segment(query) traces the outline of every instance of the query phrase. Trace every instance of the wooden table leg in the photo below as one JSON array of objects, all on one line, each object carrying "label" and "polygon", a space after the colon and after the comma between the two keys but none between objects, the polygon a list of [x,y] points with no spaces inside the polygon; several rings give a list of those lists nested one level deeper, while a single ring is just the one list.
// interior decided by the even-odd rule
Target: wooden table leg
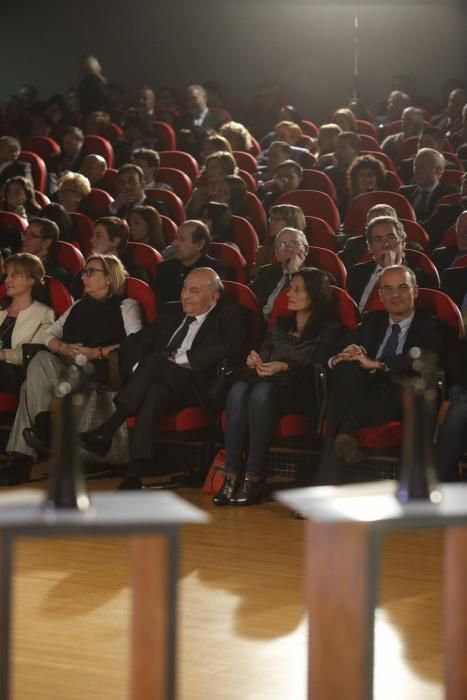
[{"label": "wooden table leg", "polygon": [[446,694],[446,700],[465,700],[467,696],[467,527],[448,527],[445,533],[444,564],[444,663]]},{"label": "wooden table leg", "polygon": [[366,524],[319,523],[308,520],[306,542],[306,592],[309,611],[309,661],[308,700],[368,700],[372,697],[373,669],[373,648],[375,593],[378,564],[377,536],[370,534]]},{"label": "wooden table leg", "polygon": [[12,553],[12,543],[9,535],[4,532],[0,534],[0,697],[3,700],[8,700],[9,696],[10,672],[11,619]]},{"label": "wooden table leg", "polygon": [[131,689],[130,700],[165,700],[174,697],[174,657],[175,622],[174,605],[176,584],[173,565],[175,552],[171,551],[171,537],[156,534],[133,537],[131,543],[132,565],[133,606],[130,685]]}]

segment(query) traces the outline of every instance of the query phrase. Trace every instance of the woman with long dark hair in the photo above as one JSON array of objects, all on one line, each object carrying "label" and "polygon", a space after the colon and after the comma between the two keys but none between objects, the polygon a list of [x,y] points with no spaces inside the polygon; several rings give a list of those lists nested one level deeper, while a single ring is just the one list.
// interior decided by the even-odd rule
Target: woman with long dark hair
[{"label": "woman with long dark hair", "polygon": [[[271,442],[276,420],[283,412],[298,411],[317,415],[320,410],[314,388],[314,364],[325,362],[332,355],[340,328],[333,316],[330,287],[327,274],[316,268],[304,268],[293,275],[287,294],[290,316],[279,317],[262,344],[259,353],[252,350],[246,359],[246,368],[234,373],[236,379],[227,396],[225,422],[225,439],[226,461],[224,482],[212,501],[217,505],[251,505],[259,502],[263,490],[268,450]],[[244,466],[243,455],[247,434],[249,438],[248,455]]]}]

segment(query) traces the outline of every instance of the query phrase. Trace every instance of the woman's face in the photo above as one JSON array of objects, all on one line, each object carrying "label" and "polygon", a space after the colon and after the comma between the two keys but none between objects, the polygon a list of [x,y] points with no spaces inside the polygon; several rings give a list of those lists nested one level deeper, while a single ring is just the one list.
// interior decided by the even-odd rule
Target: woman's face
[{"label": "woman's face", "polygon": [[148,232],[148,226],[146,222],[143,217],[136,213],[134,213],[129,215],[128,222],[130,230],[130,240],[137,242],[144,242],[147,240]]},{"label": "woman's face", "polygon": [[79,208],[82,198],[82,194],[75,183],[72,181],[68,181],[63,183],[58,192],[58,198],[59,204],[63,206],[67,212],[76,212]]},{"label": "woman's face", "polygon": [[228,185],[225,181],[221,181],[217,190],[216,196],[216,200],[223,203],[230,204],[231,196],[230,189]]},{"label": "woman's face", "polygon": [[360,194],[373,191],[377,189],[377,179],[375,173],[369,168],[362,168],[357,175],[357,192]]},{"label": "woman's face", "polygon": [[311,299],[306,289],[303,277],[301,275],[297,275],[292,278],[291,284],[287,292],[288,300],[288,309],[295,312],[301,312],[299,311],[310,312],[311,310]]},{"label": "woman's face", "polygon": [[225,176],[225,174],[219,161],[213,158],[206,166],[206,174],[207,180],[210,185],[218,185],[222,181]]},{"label": "woman's face", "polygon": [[286,221],[277,216],[271,215],[269,223],[269,233],[271,238],[274,239],[280,231],[288,225]]},{"label": "woman's face", "polygon": [[27,295],[31,296],[32,288],[34,285],[34,279],[28,276],[26,271],[25,271],[12,265],[7,266],[5,282],[5,286],[7,295],[12,298],[16,298],[20,296]]},{"label": "woman's face", "polygon": [[17,183],[11,183],[8,187],[6,193],[6,197],[7,205],[14,208],[18,206],[23,205],[27,202],[27,196],[26,192],[24,188],[21,184]]},{"label": "woman's face", "polygon": [[92,259],[87,262],[82,274],[82,277],[84,293],[96,299],[103,298],[109,293],[110,285],[110,280],[105,271],[100,260],[96,259]]},{"label": "woman's face", "polygon": [[106,228],[101,224],[97,224],[94,228],[94,233],[91,239],[92,250],[94,253],[105,254],[116,254],[119,242],[119,239],[116,237],[112,239],[109,235]]}]

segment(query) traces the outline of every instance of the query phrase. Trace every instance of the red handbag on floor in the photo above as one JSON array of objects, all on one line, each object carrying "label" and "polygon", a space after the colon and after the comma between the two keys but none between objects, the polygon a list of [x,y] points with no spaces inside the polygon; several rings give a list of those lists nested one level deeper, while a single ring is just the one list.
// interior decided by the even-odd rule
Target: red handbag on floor
[{"label": "red handbag on floor", "polygon": [[203,485],[202,491],[210,495],[215,495],[219,490],[223,482],[225,471],[225,449],[219,449],[212,462]]}]

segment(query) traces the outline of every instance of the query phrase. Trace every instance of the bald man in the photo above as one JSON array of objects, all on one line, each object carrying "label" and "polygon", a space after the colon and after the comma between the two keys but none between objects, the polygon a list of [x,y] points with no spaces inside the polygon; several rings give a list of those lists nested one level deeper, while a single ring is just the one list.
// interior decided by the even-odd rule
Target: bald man
[{"label": "bald man", "polygon": [[121,485],[120,489],[137,489],[143,487],[140,476],[153,463],[156,449],[155,432],[158,420],[168,413],[190,406],[201,406],[210,409],[219,397],[215,396],[217,387],[217,369],[220,363],[239,365],[242,361],[247,336],[244,310],[238,304],[222,299],[223,286],[217,274],[211,268],[197,268],[186,275],[179,302],[160,305],[157,322],[132,335],[121,347],[120,354],[123,375],[127,378],[115,401],[117,409],[110,419],[94,430],[81,435],[85,449],[104,456],[110,448],[113,434],[129,415],[136,417],[131,446],[131,463],[128,473]]}]

